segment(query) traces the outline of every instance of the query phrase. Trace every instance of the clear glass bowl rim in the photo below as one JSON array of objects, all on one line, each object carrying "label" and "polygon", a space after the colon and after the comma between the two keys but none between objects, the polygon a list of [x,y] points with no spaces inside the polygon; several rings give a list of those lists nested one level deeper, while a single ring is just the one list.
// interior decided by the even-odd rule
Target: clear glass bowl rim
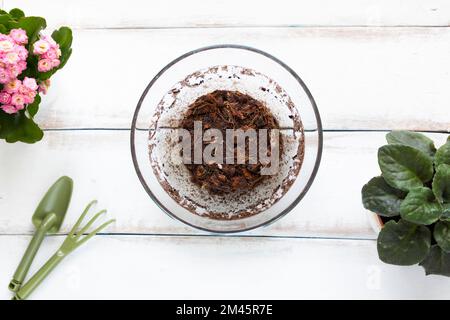
[{"label": "clear glass bowl rim", "polygon": [[[310,91],[299,75],[291,68],[281,60],[264,51],[249,46],[232,44],[221,44],[202,47],[188,52],[171,61],[157,73],[149,83],[145,89],[139,100],[133,116],[130,134],[130,143],[132,159],[137,175],[143,187],[150,197],[157,205],[160,209],[171,217],[183,223],[199,230],[216,233],[222,233],[226,234],[242,232],[270,225],[290,212],[300,201],[305,195],[311,186],[317,174],[321,162],[323,146],[323,129],[320,114],[316,103]],[[167,71],[178,62],[192,55],[202,52],[216,49],[238,49],[250,51],[264,56],[272,60],[280,65],[284,68],[293,76],[303,89],[311,102],[317,123],[318,137],[318,150],[313,170],[305,187],[290,205],[273,218],[258,225],[239,230],[227,231],[211,230],[200,226],[194,225],[180,218],[165,207],[153,193],[147,184],[140,170],[136,154],[135,137],[135,132],[137,128],[137,120],[143,102],[154,83],[158,80],[161,75]]]}]

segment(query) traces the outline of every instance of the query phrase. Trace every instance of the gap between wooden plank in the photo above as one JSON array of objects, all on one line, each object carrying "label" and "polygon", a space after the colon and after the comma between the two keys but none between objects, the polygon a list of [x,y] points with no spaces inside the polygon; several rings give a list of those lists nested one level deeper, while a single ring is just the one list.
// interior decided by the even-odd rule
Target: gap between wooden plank
[{"label": "gap between wooden plank", "polygon": [[406,28],[449,28],[450,25],[382,25],[378,26],[374,25],[357,25],[359,24],[351,25],[307,25],[298,24],[294,25],[234,25],[236,26],[228,25],[195,26],[163,26],[159,27],[155,26],[149,27],[142,26],[122,27],[73,27],[72,30],[113,30],[131,30],[129,31],[138,30],[177,30],[200,29],[235,29],[244,28],[248,29],[271,28],[302,28],[311,29],[342,28],[342,29],[349,28],[393,28],[393,29],[397,28],[401,29]]},{"label": "gap between wooden plank", "polygon": [[[293,236],[271,235],[262,235],[240,234],[213,234],[215,233],[207,234],[194,234],[182,233],[178,234],[172,233],[128,233],[124,232],[112,233],[106,233],[102,232],[104,233],[99,233],[95,236],[126,236],[149,237],[192,237],[215,238],[246,238],[279,239],[283,239],[326,240],[339,240],[364,241],[375,241],[375,237],[370,238],[362,237],[344,237],[310,236]],[[12,233],[8,234],[0,233],[0,237],[3,236],[31,236],[31,234],[21,233]],[[62,233],[60,234],[51,234],[46,237],[62,237],[67,236],[67,233]]]}]

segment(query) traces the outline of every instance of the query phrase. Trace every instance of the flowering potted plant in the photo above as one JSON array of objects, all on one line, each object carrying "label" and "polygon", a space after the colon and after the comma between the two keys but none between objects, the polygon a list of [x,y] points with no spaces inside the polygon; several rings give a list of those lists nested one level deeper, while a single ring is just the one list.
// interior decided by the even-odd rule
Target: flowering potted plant
[{"label": "flowering potted plant", "polygon": [[41,17],[25,16],[21,9],[12,9],[9,13],[0,9],[0,138],[12,143],[19,141],[27,143],[34,143],[42,139],[44,133],[34,121],[34,117],[38,111],[42,95],[46,93],[50,84],[50,78],[55,72],[63,67],[71,55],[72,31],[67,27],[62,27],[54,31],[50,37],[41,33],[46,27],[46,20]]},{"label": "flowering potted plant", "polygon": [[362,201],[365,208],[377,214],[373,216],[378,233],[377,248],[380,259],[386,263],[398,265],[409,265],[420,264],[425,270],[426,274],[434,274],[446,276],[450,276],[450,136],[444,145],[437,149],[431,139],[419,133],[404,131],[393,131],[386,136],[388,144],[378,149],[378,161],[381,171],[381,175],[370,180],[362,189]]}]

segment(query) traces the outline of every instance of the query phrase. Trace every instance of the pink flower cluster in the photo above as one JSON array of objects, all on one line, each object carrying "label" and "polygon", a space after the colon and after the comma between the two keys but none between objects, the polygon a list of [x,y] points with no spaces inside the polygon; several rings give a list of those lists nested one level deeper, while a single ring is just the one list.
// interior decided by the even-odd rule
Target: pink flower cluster
[{"label": "pink flower cluster", "polygon": [[7,83],[17,78],[27,66],[26,60],[28,56],[28,52],[24,45],[28,42],[28,39],[26,33],[23,29],[14,29],[10,31],[9,35],[0,34],[0,83],[3,84]]},{"label": "pink flower cluster", "polygon": [[33,103],[39,87],[36,82],[34,78],[25,77],[23,81],[16,79],[9,82],[5,84],[3,89],[0,93],[0,97],[1,109],[8,114],[12,114],[24,109],[27,104]]},{"label": "pink flower cluster", "polygon": [[[33,103],[38,92],[46,94],[50,84],[50,80],[41,81],[38,86],[34,78],[25,77],[22,81],[17,78],[27,67],[26,60],[28,56],[28,50],[23,46],[29,42],[26,33],[23,29],[12,29],[8,35],[0,34],[0,84],[3,84],[3,88],[0,92],[0,109],[9,114],[13,114],[24,109],[26,105]],[[58,44],[50,37],[41,34],[40,39],[33,44],[33,53],[39,57],[38,68],[38,72],[47,72],[60,65],[60,61],[61,51]]]},{"label": "pink flower cluster", "polygon": [[54,39],[48,36],[41,35],[40,40],[36,41],[33,46],[33,53],[39,56],[38,67],[38,72],[46,72],[52,70],[60,65],[60,61],[59,59],[61,55],[61,51],[58,44],[54,40]]}]

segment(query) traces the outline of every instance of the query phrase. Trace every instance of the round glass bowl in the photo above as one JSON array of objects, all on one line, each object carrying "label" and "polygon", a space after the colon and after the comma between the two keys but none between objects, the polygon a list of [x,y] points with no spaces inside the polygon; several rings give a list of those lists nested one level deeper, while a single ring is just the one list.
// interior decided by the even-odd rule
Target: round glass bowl
[{"label": "round glass bowl", "polygon": [[[322,127],[319,113],[311,93],[297,74],[283,62],[263,51],[249,47],[237,45],[218,45],[198,49],[187,53],[172,61],[153,78],[141,96],[134,114],[131,131],[131,147],[133,162],[138,176],[145,190],[164,212],[189,225],[203,230],[220,233],[244,231],[271,223],[291,211],[305,195],[312,183],[319,167],[322,150]],[[280,167],[281,174],[252,193],[240,196],[235,200],[221,197],[221,202],[190,182],[183,163],[173,163],[170,146],[174,140],[169,132],[176,130],[185,110],[196,98],[216,90],[231,90],[245,93],[262,102],[270,109],[280,125],[280,135],[284,141]],[[228,211],[237,213],[226,216]]]}]

